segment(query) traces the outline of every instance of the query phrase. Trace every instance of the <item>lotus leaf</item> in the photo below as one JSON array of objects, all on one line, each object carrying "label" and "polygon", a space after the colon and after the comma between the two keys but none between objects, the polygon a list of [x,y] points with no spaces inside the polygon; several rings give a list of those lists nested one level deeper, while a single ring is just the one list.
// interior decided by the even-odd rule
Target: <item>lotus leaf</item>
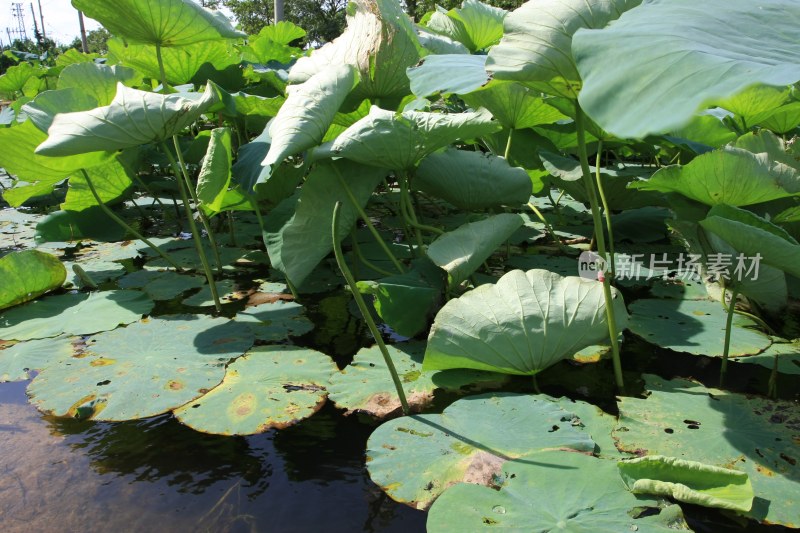
[{"label": "lotus leaf", "polygon": [[356,83],[355,71],[348,65],[334,65],[316,73],[302,84],[287,88],[288,98],[268,127],[271,140],[269,150],[262,164],[268,166],[279,164],[287,157],[312,147],[321,142],[332,122],[336,113]]},{"label": "lotus leaf", "polygon": [[441,198],[462,209],[469,210],[477,210],[504,205],[516,206],[525,204],[530,196],[532,187],[530,178],[524,169],[510,166],[505,159],[480,152],[449,149],[440,152],[436,152],[424,158],[418,168],[412,186],[436,197]]},{"label": "lotus leaf", "polygon": [[580,28],[603,28],[616,19],[624,12],[639,5],[642,0],[602,0],[589,2],[582,0],[544,0],[535,2],[527,2],[507,16],[504,21],[504,34],[499,44],[490,50],[486,68],[496,79],[516,81],[539,91],[575,98],[580,87],[581,78],[573,58],[573,37]]},{"label": "lotus leaf", "polygon": [[18,343],[4,349],[0,350],[0,382],[17,381],[27,380],[33,377],[34,373],[49,365],[52,361],[70,357],[73,352],[73,343],[69,337],[59,337],[46,339],[32,340]]},{"label": "lotus leaf", "polygon": [[304,335],[313,329],[314,325],[304,314],[304,307],[294,302],[286,302],[280,300],[272,303],[266,303],[247,307],[243,310],[238,312],[235,318],[237,322],[245,324],[252,330],[257,340],[271,342],[277,342],[284,341],[291,337]]},{"label": "lotus leaf", "polygon": [[199,431],[225,435],[244,435],[264,432],[273,428],[282,429],[311,416],[321,408],[327,396],[326,387],[330,378],[337,370],[335,363],[326,355],[310,349],[291,346],[271,346],[254,348],[228,366],[222,383],[198,398],[175,410],[175,414],[179,421]]},{"label": "lotus leaf", "polygon": [[419,97],[424,97],[439,93],[449,93],[464,94],[472,92],[489,82],[489,76],[485,69],[486,56],[480,55],[452,54],[429,55],[417,65],[408,69],[407,73],[411,84],[410,88],[413,94]]},{"label": "lotus leaf", "polygon": [[754,505],[747,515],[761,521],[793,527],[798,526],[798,485],[800,478],[796,440],[800,419],[797,405],[791,402],[767,400],[704,387],[692,381],[677,379],[670,381],[651,375],[644,375],[649,395],[646,399],[623,397],[619,401],[620,419],[614,434],[620,448],[640,454],[663,455],[694,461],[747,473],[755,493]]},{"label": "lotus leaf", "polygon": [[800,177],[795,169],[781,163],[773,162],[766,153],[755,154],[743,149],[729,147],[723,150],[711,152],[698,156],[685,166],[670,166],[661,169],[646,181],[635,182],[631,186],[639,189],[663,192],[675,192],[707,205],[727,204],[733,206],[745,206],[788,197],[800,193]]},{"label": "lotus leaf", "polygon": [[36,250],[24,250],[10,253],[0,258],[0,310],[32,300],[47,292],[60,287],[66,279],[66,269],[56,256]]},{"label": "lotus leaf", "polygon": [[178,296],[191,289],[200,288],[204,283],[204,278],[200,276],[180,274],[173,271],[144,269],[126,275],[117,283],[122,289],[138,288],[142,290],[153,300],[169,300]]},{"label": "lotus leaf", "polygon": [[216,93],[209,87],[202,93],[189,93],[164,95],[131,89],[118,82],[116,95],[110,105],[88,111],[57,114],[48,132],[48,138],[35,150],[38,155],[67,156],[102,150],[112,151],[166,139],[178,133],[191,124],[216,101]]},{"label": "lotus leaf", "polygon": [[497,43],[503,35],[503,20],[507,14],[505,10],[483,3],[477,0],[465,0],[460,8],[455,8],[445,13],[438,11],[434,12],[427,24],[427,28],[442,34],[465,45],[470,51],[475,52],[485,49]]},{"label": "lotus leaf", "polygon": [[362,209],[385,173],[379,169],[367,167],[348,161],[336,161],[317,165],[307,178],[299,194],[283,202],[267,216],[265,240],[273,266],[285,274],[292,283],[300,285],[322,259],[332,251],[333,244],[331,230],[333,208],[336,202],[342,202],[339,235],[346,235],[358,219],[358,212],[339,180],[345,182]]},{"label": "lotus leaf", "polygon": [[347,27],[342,35],[315,51],[308,57],[300,58],[290,71],[289,79],[293,83],[303,82],[332,65],[350,64],[358,71],[360,79],[359,92],[363,97],[373,99],[405,97],[409,90],[409,81],[405,72],[407,68],[417,63],[422,50],[410,20],[395,0],[355,0],[348,11]]},{"label": "lotus leaf", "polygon": [[139,291],[106,291],[92,294],[78,294],[72,293],[46,297],[6,311],[0,316],[1,336],[6,340],[24,340],[54,337],[62,334],[75,335],[90,334],[113,329],[122,324],[133,323],[152,310],[153,302]]},{"label": "lotus leaf", "polygon": [[503,466],[506,480],[499,490],[468,484],[459,484],[445,491],[431,508],[427,522],[428,531],[433,533],[451,531],[493,531],[498,529],[520,531],[568,531],[572,533],[619,533],[625,531],[668,533],[677,529],[688,530],[679,507],[673,505],[662,510],[658,500],[634,496],[620,483],[614,462],[562,451],[550,451],[516,461],[510,461]]},{"label": "lotus leaf", "polygon": [[475,222],[467,223],[452,231],[439,236],[430,245],[428,249],[428,256],[432,262],[447,272],[450,285],[457,285],[464,281],[492,255],[524,222],[523,218],[518,214],[504,213]]},{"label": "lotus leaf", "polygon": [[[799,79],[800,43],[791,36],[800,22],[800,11],[793,0],[768,0],[759,4],[757,9],[747,0],[652,0],[624,14],[612,25],[604,29],[577,31],[573,41],[573,54],[584,83],[579,100],[586,113],[607,131],[622,138],[641,138],[649,134],[666,132],[684,125],[703,104],[733,96],[756,83],[777,86],[789,85]],[[625,61],[620,61],[620,49],[625,51]]]},{"label": "lotus leaf", "polygon": [[74,88],[79,90],[84,94],[93,97],[97,103],[95,107],[108,105],[113,101],[118,88],[118,84],[122,84],[128,87],[133,87],[141,84],[142,80],[141,75],[131,68],[117,65],[109,66],[92,63],[81,63],[67,66],[59,76],[58,89]]},{"label": "lotus leaf", "polygon": [[[430,333],[425,360],[425,369],[471,368],[523,375],[533,375],[563,359],[571,357],[582,348],[604,341],[608,335],[602,283],[577,277],[563,277],[550,271],[533,269],[527,272],[516,270],[506,273],[495,285],[483,285],[446,304],[438,314]],[[621,295],[615,292],[614,301],[617,325],[620,331],[626,327],[627,315]]]},{"label": "lotus leaf", "polygon": [[395,500],[424,510],[451,485],[463,482],[484,485],[503,484],[507,461],[534,454],[531,461],[537,461],[538,452],[564,448],[584,452],[594,451],[595,443],[576,421],[575,415],[561,407],[561,403],[549,397],[501,393],[472,396],[456,401],[440,414],[426,414],[403,417],[386,422],[373,432],[367,444],[367,466],[371,478]]},{"label": "lotus leaf", "polygon": [[156,6],[147,0],[72,0],[73,6],[89,17],[98,21],[111,33],[132,42],[173,47],[188,45],[203,41],[211,41],[223,38],[234,38],[247,37],[244,33],[235,30],[225,15],[218,11],[211,11],[190,0],[162,0]]},{"label": "lotus leaf", "polygon": [[411,111],[396,113],[373,106],[368,115],[351,126],[334,141],[331,149],[333,154],[365,164],[400,170],[411,170],[426,156],[460,139],[469,139],[498,131],[500,126],[487,111],[445,114]]},{"label": "lotus leaf", "polygon": [[[377,417],[383,418],[400,412],[401,406],[397,393],[392,384],[385,361],[377,345],[359,350],[352,363],[331,378],[331,383],[329,387],[329,398],[340,408],[346,409],[348,413],[365,412]],[[393,362],[401,379],[408,402],[413,410],[419,411],[426,407],[433,401],[435,390],[444,390],[449,392],[462,393],[470,389],[499,385],[507,381],[507,376],[493,373],[469,370],[450,370],[434,372],[427,372],[422,370],[424,347],[421,343],[412,342],[387,346]]]},{"label": "lotus leaf", "polygon": [[28,388],[31,401],[38,409],[56,415],[112,421],[139,419],[163,413],[200,397],[222,381],[227,363],[250,349],[254,338],[246,327],[223,318],[202,317],[194,315],[174,315],[138,322],[127,327],[95,335],[86,342],[86,348],[71,357],[57,360],[45,367]]},{"label": "lotus leaf", "polygon": [[751,509],[753,502],[753,490],[748,475],[743,472],[676,458],[656,455],[648,456],[619,462],[618,466],[622,477],[628,489],[635,494],[648,494],[670,496],[675,500],[693,504],[745,512]]}]

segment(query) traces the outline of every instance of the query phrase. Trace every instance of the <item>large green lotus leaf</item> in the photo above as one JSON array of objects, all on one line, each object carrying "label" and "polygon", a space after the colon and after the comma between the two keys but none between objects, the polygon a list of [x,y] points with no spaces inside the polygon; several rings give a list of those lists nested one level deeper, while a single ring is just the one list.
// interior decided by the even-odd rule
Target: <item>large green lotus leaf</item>
[{"label": "large green lotus leaf", "polygon": [[[441,28],[441,32],[464,45],[473,52],[485,49],[497,43],[503,35],[503,19],[507,16],[507,11],[481,2],[477,0],[465,0],[460,8],[455,8],[449,11],[445,16],[455,24],[444,24]],[[444,15],[436,13],[426,26],[431,30],[440,31],[437,21],[442,21],[437,15]]]},{"label": "large green lotus leaf", "polygon": [[581,28],[603,28],[616,19],[624,12],[639,5],[641,0],[542,0],[534,2],[527,2],[506,17],[504,23],[505,32],[499,44],[490,50],[486,69],[494,75],[494,79],[517,81],[539,91],[575,98],[580,88],[581,79],[572,52],[573,35]]},{"label": "large green lotus leaf", "polygon": [[347,26],[343,34],[329,43],[314,51],[307,57],[301,57],[289,72],[289,82],[294,83],[303,82],[332,65],[350,64],[358,71],[360,80],[358,91],[362,97],[372,99],[400,99],[409,93],[409,81],[405,70],[418,62],[422,49],[409,19],[395,0],[354,0],[348,7]]},{"label": "large green lotus leaf", "polygon": [[198,206],[208,215],[215,215],[222,211],[225,199],[231,180],[232,154],[231,149],[231,133],[229,128],[215,128],[211,133],[211,138],[197,178],[196,194],[199,201]]},{"label": "large green lotus leaf", "polygon": [[432,262],[447,272],[450,286],[457,285],[464,281],[492,255],[500,245],[506,241],[513,233],[523,225],[524,220],[519,214],[503,213],[475,222],[465,224],[454,230],[439,236],[430,244],[427,253]]},{"label": "large green lotus leaf", "polygon": [[454,40],[444,35],[439,34],[432,31],[428,31],[425,27],[417,26],[416,29],[419,42],[428,53],[436,55],[455,54],[469,54],[469,50],[461,43]]},{"label": "large green lotus leaf", "polygon": [[0,350],[0,382],[19,381],[30,379],[39,371],[50,364],[50,362],[61,358],[69,358],[73,352],[73,343],[69,337],[52,338],[22,342]]},{"label": "large green lotus leaf", "polygon": [[79,212],[61,210],[50,212],[36,227],[35,239],[37,244],[52,243],[62,243],[85,239],[111,242],[123,240],[129,236],[128,232],[107,215],[100,207],[96,206],[85,209]]},{"label": "large green lotus leaf", "polygon": [[31,78],[38,75],[37,69],[30,63],[23,62],[18,65],[9,67],[0,78],[0,95],[10,99],[16,99],[19,94]]},{"label": "large green lotus leaf", "polygon": [[424,158],[418,168],[412,186],[465,210],[478,210],[505,205],[517,206],[525,204],[529,199],[532,188],[531,181],[526,171],[519,167],[512,167],[505,159],[478,151],[448,150],[434,153]]},{"label": "large green lotus leaf", "polygon": [[221,382],[225,374],[225,364],[249,350],[254,340],[248,329],[227,319],[190,315],[174,315],[169,317],[154,318],[90,337],[83,350],[71,357],[57,360],[45,367],[28,388],[29,400],[40,410],[55,415],[111,421],[131,420],[157,415],[183,405],[203,395]]},{"label": "large green lotus leaf", "polygon": [[400,170],[411,170],[426,156],[458,140],[470,139],[499,131],[501,127],[499,123],[495,122],[487,111],[445,114],[411,111],[396,113],[373,106],[368,115],[351,126],[334,141],[331,149],[333,154],[365,164]]},{"label": "large green lotus leaf", "polygon": [[[523,375],[533,375],[563,359],[569,358],[581,349],[601,342],[609,337],[602,283],[577,277],[566,277],[544,270],[533,269],[527,272],[516,270],[507,273],[494,284],[482,285],[447,303],[437,315],[429,336],[425,360],[425,369],[471,368]],[[615,292],[614,305],[617,326],[620,331],[625,330],[627,314],[622,296]]]},{"label": "large green lotus leaf", "polygon": [[769,118],[787,99],[789,95],[789,88],[781,88],[762,85],[753,85],[735,95],[715,103],[719,106],[735,114],[735,120],[739,121],[745,130]]},{"label": "large green lotus leaf", "polygon": [[796,128],[800,125],[800,102],[796,101],[782,106],[777,109],[767,119],[762,121],[759,125],[770,130],[780,134],[784,134],[788,133]]},{"label": "large green lotus leaf", "polygon": [[[628,325],[629,330],[649,342],[667,349],[712,357],[723,357],[723,342],[727,315],[726,310],[720,302],[705,300],[639,299],[630,305],[631,316]],[[733,319],[729,356],[739,356],[757,354],[772,344],[769,337],[753,329],[756,325],[752,320],[737,314]]]},{"label": "large green lotus leaf", "polygon": [[263,162],[263,166],[271,166],[280,163],[287,157],[312,147],[321,142],[331,124],[336,113],[357,81],[354,70],[351,66],[338,64],[320,71],[300,85],[287,87],[288,97],[269,126],[269,134],[271,138],[271,145]]},{"label": "large green lotus leaf", "polygon": [[561,111],[549,105],[545,99],[537,92],[526,87],[520,83],[497,80],[492,80],[491,82],[469,94],[465,94],[461,97],[471,106],[475,108],[483,107],[489,110],[492,114],[506,129],[523,129],[545,124],[550,124],[568,118]]},{"label": "large green lotus leaf", "polygon": [[[118,156],[107,163],[86,169],[87,173],[92,181],[98,195],[105,204],[112,204],[118,202],[133,188],[133,173]],[[98,206],[98,202],[92,194],[82,173],[77,173],[70,178],[68,191],[65,200],[60,207],[64,210],[76,212]]]},{"label": "large green lotus leaf", "polygon": [[32,300],[49,291],[60,287],[66,279],[66,272],[65,268],[58,258],[50,254],[36,250],[25,250],[13,252],[0,258],[0,303],[0,310]]},{"label": "large green lotus leaf", "polygon": [[748,211],[724,205],[718,205],[710,210],[707,217],[699,223],[705,230],[714,234],[726,242],[733,248],[748,257],[754,258],[759,256],[761,262],[795,276],[800,276],[800,245],[783,229]]},{"label": "large green lotus leaf", "polygon": [[285,45],[302,38],[306,36],[306,31],[293,23],[288,21],[280,21],[276,23],[265,27],[259,32],[259,36],[264,37],[274,42]]},{"label": "large green lotus leaf", "polygon": [[151,270],[144,269],[127,274],[117,282],[119,287],[125,289],[137,288],[143,290],[152,300],[169,300],[178,296],[189,290],[202,287],[205,281],[202,276],[181,274],[173,271]]},{"label": "large green lotus leaf", "polygon": [[116,95],[118,83],[130,87],[139,86],[142,81],[142,75],[130,68],[118,65],[109,66],[92,63],[81,63],[68,66],[60,74],[58,84],[59,89],[75,88],[90,96],[94,97],[97,102],[97,106],[105,106],[110,104]]},{"label": "large green lotus leaf", "polygon": [[784,164],[773,162],[766,153],[756,154],[740,148],[728,147],[721,150],[706,153],[697,157],[684,166],[671,166],[660,169],[647,180],[633,183],[631,187],[646,190],[664,192],[676,192],[707,205],[727,204],[734,206],[746,206],[792,196],[800,192],[800,178],[796,170]]},{"label": "large green lotus leaf", "polygon": [[57,183],[82,168],[88,168],[102,163],[111,157],[112,153],[104,152],[94,152],[68,157],[45,157],[35,153],[35,148],[47,139],[47,134],[38,129],[31,120],[9,128],[0,128],[0,143],[4,146],[13,146],[15,150],[0,150],[0,165],[10,174],[30,183],[43,182]]},{"label": "large green lotus leaf", "polygon": [[414,263],[413,268],[405,273],[383,278],[376,281],[361,281],[357,284],[360,292],[374,296],[374,307],[379,316],[399,335],[413,337],[427,328],[435,310],[440,303],[445,286],[444,272],[428,260],[420,259]]},{"label": "large green lotus leaf", "polygon": [[240,147],[237,153],[237,159],[231,168],[233,180],[245,191],[255,191],[260,199],[266,199],[275,204],[291,196],[308,170],[308,166],[304,164],[296,167],[289,162],[285,162],[276,168],[264,167],[261,163],[269,150],[271,139],[267,128],[264,132],[250,142]]},{"label": "large green lotus leaf", "polygon": [[[200,42],[175,48],[165,48],[161,50],[165,75],[168,83],[175,85],[190,83],[204,66],[210,66],[215,69],[221,71],[239,62],[238,54],[236,54],[230,41],[222,40]],[[110,60],[117,64],[133,68],[148,78],[161,81],[155,45],[125,43],[123,39],[113,38],[107,41]]]},{"label": "large green lotus leaf", "polygon": [[746,473],[693,461],[657,455],[650,455],[619,462],[618,467],[626,487],[635,494],[648,494],[669,496],[678,501],[698,505],[747,512],[752,508],[754,495],[752,485]]},{"label": "large green lotus leaf", "polygon": [[[755,8],[749,0],[711,0],[700,2],[689,0],[651,0],[641,7],[626,13],[610,27],[595,31],[580,30],[574,37],[573,53],[584,84],[578,99],[586,112],[606,131],[622,138],[640,138],[649,134],[667,132],[688,122],[697,109],[707,103],[732,96],[757,83],[776,86],[786,86],[799,80],[800,42],[792,36],[800,21],[800,11],[793,0],[765,0]],[[620,50],[625,52],[625,61],[620,61]]]},{"label": "large green lotus leaf", "polygon": [[454,531],[480,532],[502,530],[506,531],[592,533],[618,533],[632,531],[643,533],[687,530],[681,511],[676,505],[660,510],[658,500],[634,496],[620,483],[615,462],[563,451],[550,451],[504,464],[505,483],[497,490],[470,484],[459,484],[445,491],[431,507],[427,521],[427,529],[432,533]]},{"label": "large green lotus leaf", "polygon": [[290,42],[301,38],[307,35],[305,31],[292,23],[287,21],[281,21],[274,25],[266,26],[260,30],[259,34],[255,36],[249,36],[247,45],[240,47],[243,60],[252,63],[265,65],[273,61],[283,64],[289,64],[302,55],[304,55],[303,50],[289,45]]},{"label": "large green lotus leaf", "polygon": [[365,206],[375,188],[384,176],[384,171],[378,168],[367,167],[345,160],[341,160],[317,165],[308,176],[299,194],[284,201],[267,216],[264,239],[273,267],[283,272],[290,281],[299,286],[323,258],[333,250],[333,243],[331,230],[333,210],[337,201],[343,203],[339,218],[338,235],[347,235],[358,218],[358,212],[339,180],[345,181],[361,209]]},{"label": "large green lotus leaf", "polygon": [[321,408],[327,396],[326,388],[331,377],[338,369],[330,357],[314,350],[291,346],[256,347],[228,366],[222,383],[202,396],[174,411],[179,421],[201,432],[225,435],[244,435],[262,433],[273,428],[282,429],[311,416]]},{"label": "large green lotus leaf", "polygon": [[72,293],[43,298],[6,311],[0,317],[0,337],[6,340],[26,340],[53,337],[63,334],[74,335],[89,334],[113,329],[122,324],[128,324],[136,321],[152,310],[154,303],[139,291],[105,291],[91,294]]},{"label": "large green lotus leaf", "polygon": [[403,417],[386,422],[373,432],[367,443],[367,467],[371,478],[394,500],[423,509],[453,484],[464,482],[482,485],[495,485],[504,478],[503,473],[510,460],[530,455],[534,462],[541,451],[566,448],[582,452],[592,452],[596,445],[581,427],[574,414],[561,407],[561,403],[547,396],[500,393],[471,396],[457,401],[445,409],[442,414],[426,414]]},{"label": "large green lotus leaf", "polygon": [[216,100],[216,93],[209,86],[204,93],[188,93],[164,95],[128,88],[119,82],[116,95],[110,105],[83,112],[57,114],[48,132],[49,136],[36,150],[36,154],[51,156],[68,156],[103,150],[112,151],[164,140],[180,132],[200,117]]},{"label": "large green lotus leaf", "polygon": [[[351,364],[332,377],[329,388],[329,398],[340,408],[346,409],[348,414],[361,411],[381,419],[401,412],[401,404],[380,350],[376,345],[368,348],[363,348],[355,355]],[[434,391],[439,390],[462,394],[468,390],[488,386],[498,386],[509,378],[500,374],[470,370],[451,370],[428,372],[422,370],[423,353],[425,348],[423,343],[412,342],[386,346],[401,380],[408,403],[414,411],[419,411],[430,405],[434,398]]]},{"label": "large green lotus leaf", "polygon": [[100,105],[94,96],[78,88],[68,88],[66,89],[50,90],[40,93],[31,101],[22,106],[22,110],[26,113],[33,124],[43,132],[47,132],[56,114],[67,112],[85,111],[96,107]]},{"label": "large green lotus leaf", "polygon": [[234,320],[247,325],[253,332],[257,340],[269,342],[278,342],[285,341],[292,337],[304,335],[313,329],[314,325],[304,314],[304,307],[298,303],[279,300],[272,303],[266,303],[247,307],[236,314]]},{"label": "large green lotus leaf", "polygon": [[796,169],[800,171],[800,159],[787,152],[787,144],[782,138],[767,130],[761,129],[760,130],[749,132],[735,139],[734,147],[741,148],[756,154],[766,153],[771,160],[778,162]]},{"label": "large green lotus leaf", "polygon": [[681,127],[673,130],[665,138],[670,142],[679,146],[685,146],[697,154],[701,154],[722,146],[735,140],[737,136],[736,132],[731,130],[724,122],[717,117],[710,115],[695,115],[688,123]]},{"label": "large green lotus leaf", "polygon": [[735,359],[737,363],[752,364],[756,364],[771,370],[774,369],[777,362],[777,371],[782,374],[796,375],[800,375],[800,346],[796,343],[774,342],[769,348],[757,355],[742,357]]},{"label": "large green lotus leaf", "polygon": [[419,97],[424,97],[439,93],[449,94],[447,93],[463,94],[470,93],[484,85],[489,81],[489,76],[485,69],[486,55],[453,54],[429,55],[418,64],[408,69],[407,74],[410,81],[410,87],[413,94]]},{"label": "large green lotus leaf", "polygon": [[282,95],[271,97],[264,97],[255,95],[251,95],[245,92],[239,91],[232,93],[227,91],[218,85],[213,83],[213,86],[218,95],[220,102],[209,110],[227,117],[243,119],[250,117],[274,117],[279,111],[286,99]]},{"label": "large green lotus leaf", "polygon": [[235,30],[225,15],[218,11],[207,10],[191,0],[161,0],[155,4],[148,0],[72,0],[72,5],[89,17],[98,21],[111,33],[132,42],[173,47],[182,46],[203,41],[212,41],[222,38],[244,38],[246,34]]},{"label": "large green lotus leaf", "polygon": [[755,493],[754,505],[747,515],[769,523],[797,527],[800,472],[797,443],[800,412],[796,403],[751,397],[708,388],[690,381],[678,379],[667,381],[653,375],[644,375],[649,395],[646,399],[622,396],[619,401],[620,419],[614,435],[620,448],[642,455],[662,455],[700,462],[747,473]]}]

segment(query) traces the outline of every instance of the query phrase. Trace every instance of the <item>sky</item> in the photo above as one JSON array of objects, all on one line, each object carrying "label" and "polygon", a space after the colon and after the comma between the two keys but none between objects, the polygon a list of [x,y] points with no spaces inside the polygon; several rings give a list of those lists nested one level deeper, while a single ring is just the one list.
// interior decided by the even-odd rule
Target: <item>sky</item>
[{"label": "sky", "polygon": [[[40,0],[42,9],[46,36],[66,45],[79,35],[79,25],[77,12],[72,6],[70,0]],[[6,32],[6,27],[16,28],[17,20],[12,17],[12,4],[12,0],[0,0],[0,38],[4,44],[8,44],[8,36]],[[31,0],[19,0],[22,4],[25,23],[29,38],[33,38],[33,20],[30,6]],[[91,19],[85,18],[86,32],[99,27],[98,23]],[[40,24],[39,17],[39,9],[37,0],[32,0],[37,18],[36,24]]]}]

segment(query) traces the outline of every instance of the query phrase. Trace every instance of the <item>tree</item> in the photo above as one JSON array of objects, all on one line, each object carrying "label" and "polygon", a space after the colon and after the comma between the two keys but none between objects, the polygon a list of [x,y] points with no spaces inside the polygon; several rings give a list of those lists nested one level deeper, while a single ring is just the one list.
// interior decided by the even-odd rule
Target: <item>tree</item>
[{"label": "tree", "polygon": [[[342,33],[345,25],[345,11],[347,4],[347,0],[293,0],[285,5],[285,18],[307,30],[307,41],[315,45],[330,41]],[[236,18],[242,30],[250,34],[257,34],[264,26],[274,22],[274,0],[222,0],[224,5],[229,8]]]},{"label": "tree", "polygon": [[[111,35],[105,28],[99,28],[99,29],[88,31],[87,36],[88,52],[93,53],[104,54],[108,52],[107,42]],[[70,44],[68,48],[74,48],[81,52],[82,50],[81,39],[76,37]]]}]

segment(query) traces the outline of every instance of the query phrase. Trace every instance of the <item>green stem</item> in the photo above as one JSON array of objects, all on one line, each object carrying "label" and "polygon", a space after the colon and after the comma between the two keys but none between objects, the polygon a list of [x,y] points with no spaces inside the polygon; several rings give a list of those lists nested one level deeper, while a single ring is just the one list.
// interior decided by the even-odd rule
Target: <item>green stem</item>
[{"label": "green stem", "polygon": [[372,335],[379,347],[396,388],[402,408],[403,414],[408,415],[410,411],[402,385],[401,381],[387,348],[362,296],[356,286],[356,282],[345,262],[340,243],[338,232],[338,223],[339,213],[341,206],[341,202],[336,202],[333,212],[332,227],[332,235],[334,254],[338,265],[349,286],[358,307],[368,326]]},{"label": "green stem", "polygon": [[[604,231],[598,203],[597,194],[590,170],[586,145],[584,117],[582,109],[576,100],[575,105],[575,122],[577,134],[578,152],[584,183],[591,208],[598,251],[603,260],[607,260]],[[606,312],[610,341],[612,349],[612,358],[616,385],[620,392],[624,391],[624,384],[620,356],[615,315],[609,277],[603,276],[603,286]]]},{"label": "green stem", "polygon": [[774,356],[774,361],[773,366],[768,382],[768,389],[767,393],[769,397],[773,399],[777,399],[778,393],[777,387],[778,369],[778,356],[780,355],[776,352]]},{"label": "green stem", "polygon": [[514,129],[512,128],[513,129],[509,129],[506,146],[504,154],[504,158],[507,162],[509,160],[511,148],[512,146],[513,135]]},{"label": "green stem", "polygon": [[[353,250],[357,259],[368,268],[385,276],[393,276],[394,274],[374,264],[363,255],[357,240],[357,234],[354,227],[351,235]],[[356,276],[358,275],[358,271],[356,271]]]},{"label": "green stem", "polygon": [[537,207],[530,201],[527,205],[536,215],[539,220],[544,224],[547,231],[555,241],[560,249],[563,250],[565,248],[560,239],[550,224],[543,215]]},{"label": "green stem", "polygon": [[148,246],[178,271],[182,271],[182,268],[167,254],[129,225],[121,218],[114,213],[102,200],[96,190],[93,183],[85,169],[81,169],[82,173],[91,193],[97,202],[100,208],[114,221]]},{"label": "green stem", "polygon": [[184,205],[190,229],[201,264],[208,282],[215,308],[217,312],[221,312],[221,305],[211,269],[203,247],[201,237],[190,208],[190,203],[187,192],[187,187],[181,178],[181,173],[177,163],[164,142],[161,142],[161,146],[174,170],[181,198]]},{"label": "green stem", "polygon": [[411,227],[415,235],[420,252],[424,254],[424,242],[421,233],[420,228],[414,225],[410,214],[409,213],[409,209],[414,210],[408,206],[409,200],[406,180],[405,176],[398,176],[398,181],[400,185],[400,208],[401,214],[406,224]]},{"label": "green stem", "polygon": [[187,167],[178,140],[177,136],[173,136],[173,142],[180,165],[181,172],[184,181],[192,199],[202,224],[208,237],[215,260],[218,274],[222,275],[222,263],[215,237],[208,220],[204,213],[200,207],[200,203],[194,187],[188,175]]},{"label": "green stem", "polygon": [[606,228],[608,232],[608,244],[609,258],[612,280],[615,276],[615,260],[614,243],[611,213],[609,209],[601,178],[600,166],[601,164],[602,140],[600,140],[598,144],[596,158],[596,172],[595,176],[597,188],[599,192],[603,208],[603,212],[605,216]]},{"label": "green stem", "polygon": [[156,56],[159,69],[160,76],[160,80],[162,87],[162,92],[166,92],[167,83],[162,54],[161,45],[156,43]]},{"label": "green stem", "polygon": [[446,233],[442,230],[432,226],[420,223],[415,210],[408,184],[408,178],[403,182],[401,182],[401,195],[404,191],[405,199],[405,206],[409,224],[417,230],[422,230],[440,235]]},{"label": "green stem", "polygon": [[396,258],[382,238],[366,213],[339,172],[338,167],[334,167],[338,178],[342,187],[349,199],[352,205],[357,211],[375,240],[379,245],[398,271],[402,275],[405,271],[400,261]]},{"label": "green stem", "polygon": [[[723,352],[723,358],[720,373],[720,387],[724,386],[724,383],[727,372],[732,324],[738,292],[735,288],[731,292],[731,299],[727,311],[727,316]],[[725,293],[723,291],[723,299]]]}]

